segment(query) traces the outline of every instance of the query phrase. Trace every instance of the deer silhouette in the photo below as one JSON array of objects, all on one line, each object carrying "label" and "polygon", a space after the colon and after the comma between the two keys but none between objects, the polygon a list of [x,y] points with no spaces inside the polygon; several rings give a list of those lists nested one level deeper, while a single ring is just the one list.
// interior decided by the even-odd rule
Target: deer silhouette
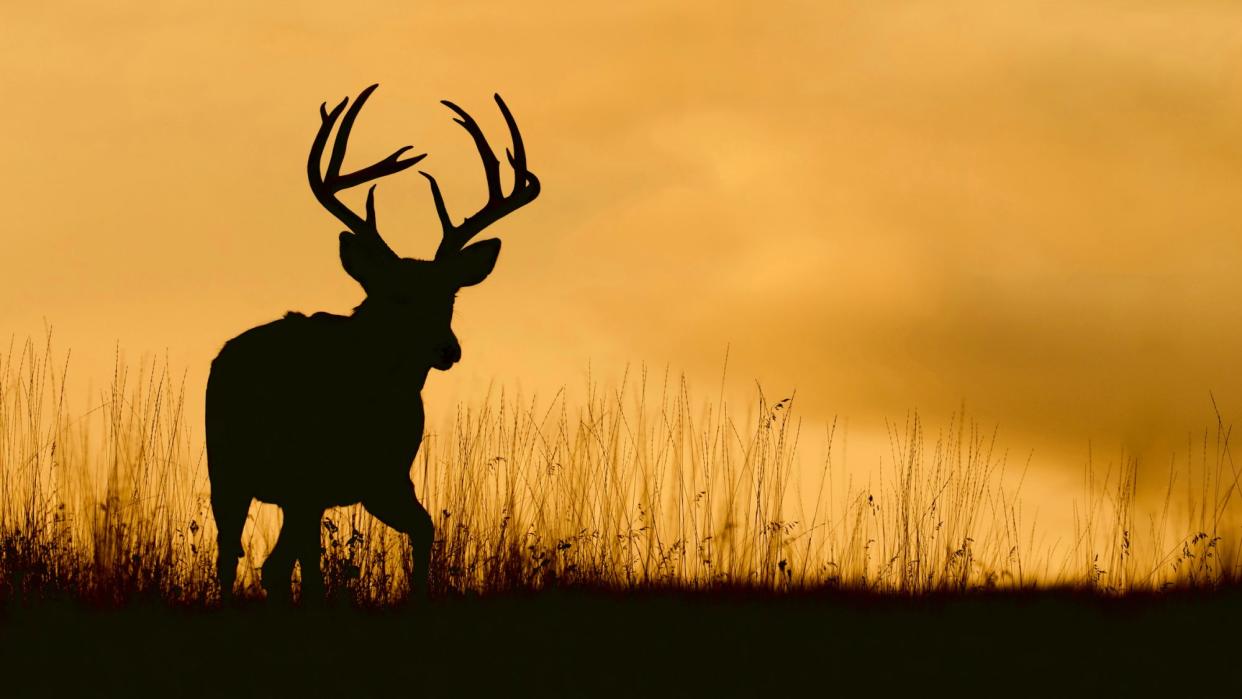
[{"label": "deer silhouette", "polygon": [[[434,531],[433,520],[417,499],[409,472],[422,441],[425,420],[421,391],[431,369],[447,370],[461,359],[461,347],[450,326],[457,290],[482,282],[493,270],[502,244],[497,238],[466,244],[486,227],[538,197],[541,183],[527,168],[524,145],[515,120],[499,94],[494,97],[511,133],[512,151],[505,151],[513,172],[513,190],[503,193],[499,162],[475,120],[455,103],[443,101],[473,140],[481,157],[488,190],[486,205],[454,226],[436,178],[425,172],[443,234],[433,260],[401,258],[383,241],[376,224],[374,183],[367,193],[364,218],[341,202],[339,192],[400,172],[422,160],[426,154],[401,158],[412,147],[407,145],[380,161],[342,175],[341,170],[349,136],[359,112],[377,85],[370,85],[352,102],[346,97],[333,110],[320,106],[322,124],[312,142],[307,168],[310,187],[317,201],[349,229],[339,235],[339,257],[345,272],[362,286],[366,297],[349,315],[289,313],[279,320],[250,329],[227,342],[212,363],[206,391],[206,438],[212,509],[218,531],[217,572],[223,599],[231,597],[242,550],[241,534],[253,498],[280,506],[284,517],[278,539],[261,568],[261,582],[269,597],[288,597],[295,560],[301,563],[303,597],[322,597],[320,523],[326,508],[358,503],[383,523],[408,536],[412,546],[412,587],[426,586]],[[324,170],[325,147],[339,118],[339,126]]]}]

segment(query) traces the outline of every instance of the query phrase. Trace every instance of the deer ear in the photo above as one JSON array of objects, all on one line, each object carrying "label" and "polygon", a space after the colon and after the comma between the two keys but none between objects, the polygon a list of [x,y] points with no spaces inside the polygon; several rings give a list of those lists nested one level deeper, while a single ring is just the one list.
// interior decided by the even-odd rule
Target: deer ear
[{"label": "deer ear", "polygon": [[479,283],[488,277],[493,270],[497,261],[501,246],[501,240],[492,238],[480,241],[467,246],[451,259],[451,273],[459,287],[471,286]]},{"label": "deer ear", "polygon": [[346,273],[361,285],[368,294],[372,292],[382,277],[382,262],[374,252],[353,233],[345,231],[339,235],[339,252],[341,264]]}]

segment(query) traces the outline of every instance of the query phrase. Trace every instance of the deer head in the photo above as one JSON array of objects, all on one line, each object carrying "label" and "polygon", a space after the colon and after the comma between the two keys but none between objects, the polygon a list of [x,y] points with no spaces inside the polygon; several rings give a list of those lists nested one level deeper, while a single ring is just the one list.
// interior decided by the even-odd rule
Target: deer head
[{"label": "deer head", "polygon": [[[425,172],[442,229],[442,238],[433,260],[400,258],[385,242],[377,230],[373,183],[367,194],[364,218],[358,215],[336,198],[339,192],[401,171],[426,158],[426,153],[402,159],[411,146],[405,146],[379,162],[345,174],[340,173],[350,133],[359,112],[377,85],[370,85],[350,105],[348,97],[329,112],[325,103],[320,109],[322,124],[312,143],[308,164],[308,182],[318,202],[349,228],[339,236],[341,264],[346,272],[363,287],[367,297],[356,313],[380,320],[380,325],[411,341],[404,346],[425,353],[426,364],[445,371],[461,358],[461,349],[451,329],[453,302],[458,289],[482,282],[492,272],[500,252],[501,240],[493,238],[467,244],[487,226],[538,197],[540,181],[527,168],[523,140],[511,112],[498,94],[494,98],[509,128],[513,150],[505,153],[514,173],[511,193],[502,192],[499,162],[476,121],[460,107],[446,100],[441,102],[456,114],[455,121],[470,134],[481,157],[489,195],[484,207],[454,226],[436,179]],[[326,169],[321,171],[324,149],[339,118],[339,124]]]}]

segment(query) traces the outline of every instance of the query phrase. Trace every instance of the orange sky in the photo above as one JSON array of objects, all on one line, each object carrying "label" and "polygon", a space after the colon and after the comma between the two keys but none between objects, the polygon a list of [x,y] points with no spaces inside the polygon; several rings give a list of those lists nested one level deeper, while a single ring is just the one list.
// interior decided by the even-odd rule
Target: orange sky
[{"label": "orange sky", "polygon": [[[0,152],[4,153],[5,252],[0,265],[0,328],[21,338],[53,323],[60,347],[72,347],[77,377],[105,383],[117,343],[131,356],[166,351],[199,396],[209,360],[225,339],[289,310],[346,312],[362,295],[336,261],[337,222],[316,205],[305,182],[304,157],[318,123],[317,106],[381,82],[352,139],[351,162],[367,163],[408,142],[424,152],[458,217],[480,203],[484,185],[471,144],[436,101],[449,97],[472,111],[500,144],[504,128],[488,97],[498,89],[514,108],[544,190],[540,200],[494,227],[506,243],[497,271],[484,285],[462,292],[455,323],[465,362],[430,386],[431,413],[482,392],[489,381],[541,391],[582,384],[588,364],[604,379],[640,362],[687,372],[704,396],[714,393],[726,350],[737,396],[760,380],[771,397],[797,389],[803,414],[816,423],[840,413],[863,440],[912,408],[938,419],[962,405],[1045,471],[1078,474],[1090,439],[1108,456],[1123,447],[1162,467],[1190,431],[1209,426],[1212,390],[1227,417],[1241,413],[1242,283],[1242,6],[1228,2],[825,2],[438,3],[276,3],[159,1],[9,3],[0,13]],[[410,170],[379,185],[380,227],[393,248],[408,256],[430,256],[439,234],[424,181]]]}]

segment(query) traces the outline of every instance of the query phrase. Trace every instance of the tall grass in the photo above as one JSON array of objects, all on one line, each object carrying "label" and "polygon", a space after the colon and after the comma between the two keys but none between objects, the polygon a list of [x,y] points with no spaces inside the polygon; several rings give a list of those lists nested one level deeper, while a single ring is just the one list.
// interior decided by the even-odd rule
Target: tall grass
[{"label": "tall grass", "polygon": [[[1089,461],[1069,546],[1043,545],[1038,522],[1024,517],[1023,485],[1028,465],[1012,466],[997,446],[997,435],[957,415],[942,429],[930,430],[916,414],[888,426],[891,456],[867,468],[858,486],[835,453],[836,423],[824,427],[821,459],[812,464],[798,452],[803,430],[792,396],[770,401],[759,389],[741,413],[721,400],[696,401],[684,380],[643,371],[608,389],[589,381],[581,400],[562,392],[546,400],[498,391],[458,408],[440,429],[428,432],[412,472],[421,499],[437,523],[432,590],[440,594],[483,594],[572,586],[626,590],[649,588],[786,591],[827,588],[898,594],[1067,586],[1116,593],[1235,584],[1239,571],[1238,484],[1227,425],[1222,418],[1170,468],[1165,499],[1154,511],[1138,508],[1138,462],[1127,458],[1118,469]],[[12,598],[64,594],[110,603],[143,596],[196,604],[215,600],[214,541],[201,431],[185,422],[185,383],[162,362],[144,362],[129,370],[119,353],[110,385],[75,412],[66,393],[68,358],[53,351],[50,338],[44,342],[11,343],[0,361],[0,596]],[[398,603],[408,593],[409,549],[405,540],[354,507],[329,510],[323,521],[324,570],[330,590],[366,604]],[[277,508],[255,504],[247,524],[241,584],[257,596],[257,571],[279,528]]]}]

